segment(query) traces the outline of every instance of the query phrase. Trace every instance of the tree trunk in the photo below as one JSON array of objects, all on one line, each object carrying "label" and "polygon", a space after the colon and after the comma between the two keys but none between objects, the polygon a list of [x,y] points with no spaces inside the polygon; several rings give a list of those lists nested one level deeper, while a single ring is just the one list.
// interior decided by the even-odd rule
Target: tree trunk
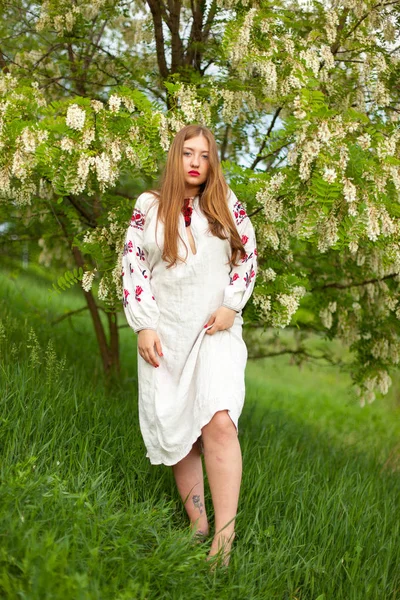
[{"label": "tree trunk", "polygon": [[[117,312],[111,312],[107,313],[110,342],[108,343],[103,325],[101,321],[99,308],[96,304],[95,300],[91,291],[82,290],[89,310],[91,315],[97,341],[102,361],[103,369],[107,382],[111,384],[114,377],[118,377],[120,373],[119,348],[119,340],[117,322]],[[72,252],[77,266],[84,268],[84,259],[79,249],[74,245]]]}]

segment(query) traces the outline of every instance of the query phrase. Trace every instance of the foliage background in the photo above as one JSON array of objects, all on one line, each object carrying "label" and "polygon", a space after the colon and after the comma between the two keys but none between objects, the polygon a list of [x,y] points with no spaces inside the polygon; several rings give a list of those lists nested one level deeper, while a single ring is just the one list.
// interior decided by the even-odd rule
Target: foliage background
[{"label": "foliage background", "polygon": [[[61,290],[81,280],[86,307],[90,312],[105,372],[111,376],[119,372],[119,323],[122,290],[120,257],[127,225],[136,194],[156,181],[172,137],[184,123],[204,122],[216,132],[227,180],[246,205],[257,231],[261,269],[252,303],[246,309],[246,319],[261,330],[295,326],[303,332],[295,349],[281,347],[301,359],[308,357],[301,340],[310,332],[342,340],[350,349],[350,368],[361,403],[373,401],[377,390],[385,395],[391,383],[390,375],[399,363],[399,196],[400,190],[399,119],[399,1],[269,2],[234,1],[110,2],[4,2],[4,18],[1,24],[1,135],[0,184],[2,220],[10,225],[3,240],[22,239],[28,226],[41,247],[40,262],[48,265],[55,261],[68,270],[53,286]],[[259,339],[258,352],[272,353]],[[105,326],[99,313],[108,315]]]}]

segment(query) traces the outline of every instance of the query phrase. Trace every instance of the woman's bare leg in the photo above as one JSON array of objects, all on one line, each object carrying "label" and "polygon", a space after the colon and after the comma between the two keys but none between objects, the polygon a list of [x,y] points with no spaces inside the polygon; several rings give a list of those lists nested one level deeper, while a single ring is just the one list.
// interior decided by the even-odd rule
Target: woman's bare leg
[{"label": "woman's bare leg", "polygon": [[189,454],[176,464],[172,466],[175,479],[178,489],[191,523],[192,529],[207,535],[209,530],[208,522],[206,512],[204,494],[204,486],[203,469],[200,450],[199,443],[195,442]]},{"label": "woman's bare leg", "polygon": [[213,540],[209,556],[215,555],[224,546],[224,563],[228,565],[230,548],[234,538],[235,521],[238,505],[242,474],[242,455],[235,425],[229,416],[228,411],[217,411],[211,420],[202,430],[202,436],[204,447],[204,459],[214,507],[215,517],[215,536]]}]

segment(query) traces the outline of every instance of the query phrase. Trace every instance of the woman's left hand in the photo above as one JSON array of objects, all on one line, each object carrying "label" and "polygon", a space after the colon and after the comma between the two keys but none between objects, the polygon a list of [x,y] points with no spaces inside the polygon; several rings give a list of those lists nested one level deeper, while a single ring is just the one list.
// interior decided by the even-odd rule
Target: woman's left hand
[{"label": "woman's left hand", "polygon": [[206,332],[206,334],[212,335],[218,331],[229,329],[233,325],[236,314],[237,314],[235,310],[222,306],[211,315],[205,327],[212,325]]}]

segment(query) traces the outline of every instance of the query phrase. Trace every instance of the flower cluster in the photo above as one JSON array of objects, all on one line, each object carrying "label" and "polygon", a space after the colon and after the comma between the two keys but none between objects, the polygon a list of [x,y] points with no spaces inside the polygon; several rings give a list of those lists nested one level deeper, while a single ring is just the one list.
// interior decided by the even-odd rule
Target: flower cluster
[{"label": "flower cluster", "polygon": [[75,130],[80,131],[83,129],[85,123],[86,115],[85,110],[80,108],[77,104],[71,104],[68,108],[67,112],[66,121],[67,126]]},{"label": "flower cluster", "polygon": [[90,271],[85,271],[83,275],[82,282],[82,288],[88,293],[91,289],[93,282],[97,270],[95,267],[94,270]]},{"label": "flower cluster", "polygon": [[275,310],[272,320],[273,327],[279,327],[283,328],[290,324],[292,318],[299,306],[301,298],[305,295],[306,291],[303,286],[295,286],[290,294],[286,293],[278,294],[276,299],[280,306],[281,307],[274,306]]},{"label": "flower cluster", "polygon": [[332,328],[333,320],[333,313],[335,313],[337,308],[337,304],[336,301],[335,301],[328,303],[328,306],[320,310],[319,315],[321,319],[322,324],[328,329]]}]

